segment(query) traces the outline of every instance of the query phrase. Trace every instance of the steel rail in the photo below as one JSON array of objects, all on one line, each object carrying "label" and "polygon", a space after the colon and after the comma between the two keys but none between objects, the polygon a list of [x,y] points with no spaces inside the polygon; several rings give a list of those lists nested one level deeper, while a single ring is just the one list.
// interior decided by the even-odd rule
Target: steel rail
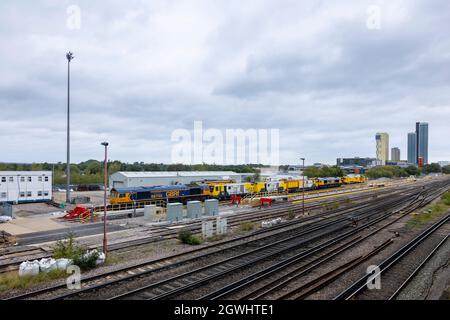
[{"label": "steel rail", "polygon": [[393,265],[427,239],[437,230],[450,220],[450,213],[433,224],[394,253],[389,257],[379,264],[380,271],[374,274],[365,275],[358,280],[354,282],[351,286],[346,289],[334,298],[334,300],[341,300],[343,299],[348,300],[352,298],[359,293],[365,290],[368,279],[379,276],[384,272],[388,271]]}]

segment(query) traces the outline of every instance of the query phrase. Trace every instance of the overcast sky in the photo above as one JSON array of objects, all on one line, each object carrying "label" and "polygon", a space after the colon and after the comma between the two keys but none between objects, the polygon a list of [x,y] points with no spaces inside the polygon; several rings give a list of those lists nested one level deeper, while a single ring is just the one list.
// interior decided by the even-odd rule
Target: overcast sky
[{"label": "overcast sky", "polygon": [[[124,161],[171,162],[172,131],[181,128],[192,130],[196,120],[201,120],[205,129],[276,128],[280,130],[280,163],[298,163],[298,157],[305,156],[308,162],[335,163],[337,157],[375,156],[375,132],[389,132],[391,147],[400,147],[402,160],[406,158],[407,133],[413,131],[416,121],[429,122],[429,157],[431,161],[450,160],[450,1],[424,1],[261,1],[194,1],[70,1],[0,1],[0,162],[41,162],[65,161],[66,135],[67,63],[65,52],[73,50],[75,58],[72,62],[72,161],[102,158],[101,140],[110,141],[110,158]],[[78,26],[77,8],[81,9]]]}]

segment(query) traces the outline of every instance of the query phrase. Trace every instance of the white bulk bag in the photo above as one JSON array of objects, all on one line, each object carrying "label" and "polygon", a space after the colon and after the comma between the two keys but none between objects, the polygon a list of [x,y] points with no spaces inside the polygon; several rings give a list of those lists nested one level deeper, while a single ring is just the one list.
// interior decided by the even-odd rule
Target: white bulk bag
[{"label": "white bulk bag", "polygon": [[104,263],[105,261],[106,256],[105,255],[103,252],[101,252],[98,257],[96,261],[96,265],[99,265]]},{"label": "white bulk bag", "polygon": [[72,265],[73,263],[74,262],[70,259],[64,258],[59,258],[61,259],[56,259],[56,263],[58,271],[59,270],[66,270],[68,266]]},{"label": "white bulk bag", "polygon": [[12,218],[8,216],[0,216],[0,223],[4,223],[8,222],[12,220]]},{"label": "white bulk bag", "polygon": [[40,263],[36,260],[32,261],[25,261],[20,264],[19,269],[19,276],[35,275],[39,274],[40,269],[39,264]]},{"label": "white bulk bag", "polygon": [[39,262],[39,267],[41,272],[47,273],[53,270],[57,269],[57,264],[55,259],[51,258],[42,258]]}]

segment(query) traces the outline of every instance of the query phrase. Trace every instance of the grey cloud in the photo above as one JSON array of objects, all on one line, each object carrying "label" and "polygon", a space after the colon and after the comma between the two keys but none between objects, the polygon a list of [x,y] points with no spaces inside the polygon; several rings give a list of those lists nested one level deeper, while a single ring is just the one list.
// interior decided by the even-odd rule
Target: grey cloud
[{"label": "grey cloud", "polygon": [[0,71],[0,139],[2,146],[0,161],[63,161],[65,155],[66,61],[64,56],[67,49],[75,52],[72,66],[72,158],[76,161],[103,156],[98,142],[107,138],[111,143],[111,158],[127,161],[170,162],[171,134],[177,128],[192,130],[194,120],[202,120],[205,128],[280,128],[282,163],[297,162],[299,154],[304,154],[309,161],[334,163],[337,156],[374,156],[374,132],[387,130],[391,135],[391,145],[398,145],[406,155],[406,133],[414,129],[414,121],[428,121],[430,125],[430,155],[432,160],[450,160],[449,129],[446,119],[450,117],[448,74],[450,40],[446,34],[450,23],[450,5],[445,1],[395,1],[382,4],[382,30],[370,31],[365,28],[366,8],[373,2],[367,1],[356,4],[350,1],[328,2],[271,1],[191,2],[154,1],[150,3],[113,1],[105,4],[81,0],[82,25],[80,30],[66,29],[66,7],[72,3],[47,0],[34,2],[32,6],[5,0],[0,5]]}]

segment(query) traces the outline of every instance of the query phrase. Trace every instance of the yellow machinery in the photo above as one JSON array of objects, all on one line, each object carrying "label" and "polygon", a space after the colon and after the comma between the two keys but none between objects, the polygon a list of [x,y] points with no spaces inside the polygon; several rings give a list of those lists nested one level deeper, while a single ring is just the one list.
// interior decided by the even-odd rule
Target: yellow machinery
[{"label": "yellow machinery", "polygon": [[324,188],[338,187],[341,186],[342,183],[341,178],[337,177],[329,177],[325,178],[315,178],[313,179],[315,187],[315,188],[319,189]]},{"label": "yellow machinery", "polygon": [[289,192],[293,191],[297,191],[302,188],[302,181],[297,179],[282,179],[284,180],[280,180],[280,187],[281,189]]},{"label": "yellow machinery", "polygon": [[345,184],[349,184],[362,183],[367,182],[368,179],[364,176],[360,175],[349,175],[342,177],[342,183]]}]

